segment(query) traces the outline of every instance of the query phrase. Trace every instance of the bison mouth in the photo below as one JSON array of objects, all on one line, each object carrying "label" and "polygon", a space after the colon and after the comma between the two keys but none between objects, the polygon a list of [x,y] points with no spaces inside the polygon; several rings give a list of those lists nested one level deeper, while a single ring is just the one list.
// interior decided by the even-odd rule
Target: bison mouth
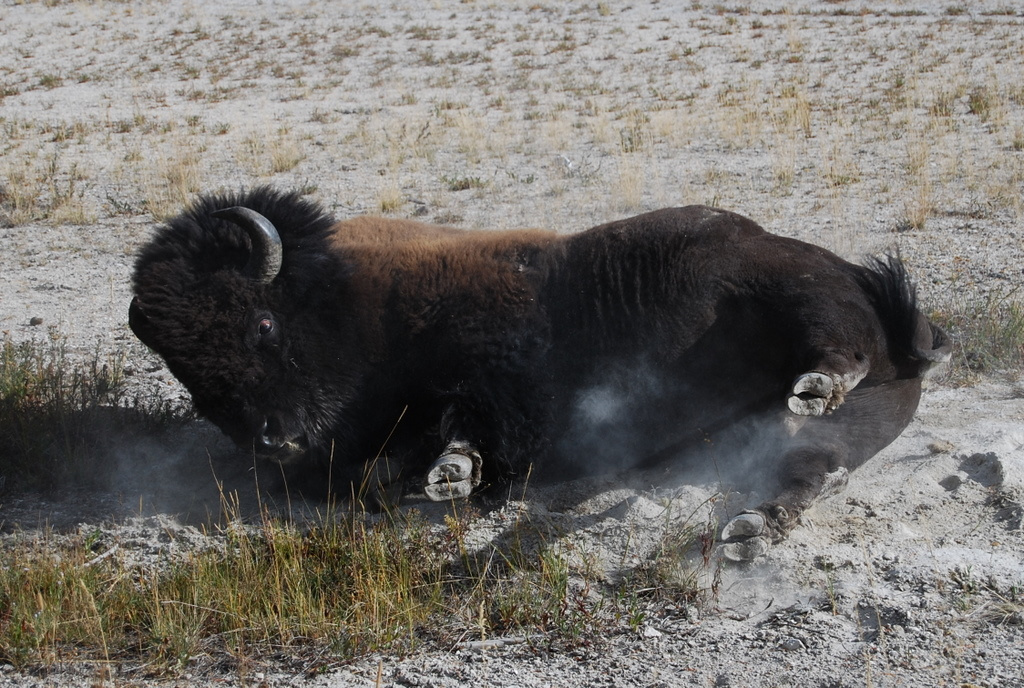
[{"label": "bison mouth", "polygon": [[222,413],[204,413],[200,408],[200,412],[230,437],[241,450],[249,452],[259,461],[269,461],[283,465],[295,464],[319,452],[316,438],[300,420],[293,415],[278,411],[241,413],[233,416]]},{"label": "bison mouth", "polygon": [[254,439],[254,446],[257,456],[283,465],[295,462],[306,454],[309,450],[309,443],[307,437],[303,434],[293,434],[285,430],[280,418],[273,416],[268,416]]},{"label": "bison mouth", "polygon": [[308,444],[303,437],[286,441],[279,444],[269,445],[259,440],[256,441],[256,453],[259,458],[272,461],[282,465],[286,465],[294,463],[307,454],[308,450]]}]

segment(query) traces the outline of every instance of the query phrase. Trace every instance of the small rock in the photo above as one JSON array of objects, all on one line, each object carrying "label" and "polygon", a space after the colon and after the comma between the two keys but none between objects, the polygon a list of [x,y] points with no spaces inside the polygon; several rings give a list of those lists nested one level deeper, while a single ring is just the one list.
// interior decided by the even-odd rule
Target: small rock
[{"label": "small rock", "polygon": [[36,316],[29,319],[29,326],[37,326],[42,325],[44,321],[42,317]]},{"label": "small rock", "polygon": [[779,644],[780,648],[789,651],[797,651],[806,649],[805,644],[797,638],[793,637],[786,637]]},{"label": "small rock", "polygon": [[664,634],[652,626],[644,626],[642,633],[643,637],[648,638],[656,638],[660,637]]},{"label": "small rock", "polygon": [[963,478],[955,473],[940,480],[938,484],[948,491],[952,491],[955,490],[961,486],[963,482]]}]

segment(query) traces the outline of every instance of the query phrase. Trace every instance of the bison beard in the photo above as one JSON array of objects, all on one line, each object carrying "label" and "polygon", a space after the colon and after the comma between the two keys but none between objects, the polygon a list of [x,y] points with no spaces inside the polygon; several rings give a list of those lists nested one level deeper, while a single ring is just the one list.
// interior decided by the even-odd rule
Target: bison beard
[{"label": "bison beard", "polygon": [[845,482],[846,475],[896,438],[913,417],[924,371],[949,357],[949,339],[919,313],[907,275],[897,258],[855,266],[814,245],[774,235],[735,213],[699,206],[660,210],[565,236],[541,231],[465,231],[407,221],[365,217],[339,222],[299,195],[260,188],[236,194],[206,195],[159,229],[137,258],[129,325],[190,391],[197,409],[241,445],[278,461],[332,461],[334,474],[384,492],[420,475],[432,500],[466,496],[479,486],[510,479],[535,465],[558,477],[609,455],[617,470],[688,455],[711,442],[740,454],[756,446],[760,463],[774,478],[773,499],[734,519],[723,530],[727,557],[750,559],[787,534],[814,497]]}]

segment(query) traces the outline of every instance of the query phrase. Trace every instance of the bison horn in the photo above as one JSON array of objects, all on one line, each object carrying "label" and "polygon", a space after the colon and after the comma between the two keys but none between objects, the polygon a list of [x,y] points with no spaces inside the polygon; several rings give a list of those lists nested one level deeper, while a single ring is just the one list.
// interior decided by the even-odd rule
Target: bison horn
[{"label": "bison horn", "polygon": [[268,284],[273,281],[280,271],[282,260],[282,244],[280,236],[273,224],[265,217],[254,210],[244,207],[231,207],[218,210],[211,213],[213,217],[226,220],[235,224],[245,230],[251,240],[251,253],[242,273],[262,284]]}]

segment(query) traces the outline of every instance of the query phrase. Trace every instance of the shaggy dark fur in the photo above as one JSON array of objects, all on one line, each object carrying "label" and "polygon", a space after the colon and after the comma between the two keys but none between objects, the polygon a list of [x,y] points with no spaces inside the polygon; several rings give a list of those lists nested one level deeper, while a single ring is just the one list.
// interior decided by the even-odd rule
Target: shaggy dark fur
[{"label": "shaggy dark fur", "polygon": [[[306,456],[352,470],[344,477],[358,481],[365,462],[383,452],[410,470],[423,471],[453,439],[468,442],[481,454],[486,478],[494,482],[522,472],[535,462],[559,474],[573,468],[623,468],[678,454],[690,443],[720,436],[731,446],[758,447],[775,477],[777,499],[763,506],[775,538],[783,535],[837,467],[854,468],[894,439],[909,422],[918,401],[922,371],[948,354],[948,340],[919,314],[906,273],[897,258],[855,266],[816,246],[767,233],[739,214],[698,206],[661,210],[564,236],[542,231],[470,232],[397,220],[363,218],[337,223],[317,206],[294,195],[263,188],[244,193],[207,196],[159,229],[137,260],[130,323],[141,340],[158,352],[190,391],[198,410],[242,445],[281,460]],[[284,243],[282,271],[271,284],[258,284],[240,274],[249,252],[246,233],[209,213],[232,205],[253,208],[275,224]],[[796,378],[811,371],[840,381],[824,416],[795,416],[786,407]]]}]

